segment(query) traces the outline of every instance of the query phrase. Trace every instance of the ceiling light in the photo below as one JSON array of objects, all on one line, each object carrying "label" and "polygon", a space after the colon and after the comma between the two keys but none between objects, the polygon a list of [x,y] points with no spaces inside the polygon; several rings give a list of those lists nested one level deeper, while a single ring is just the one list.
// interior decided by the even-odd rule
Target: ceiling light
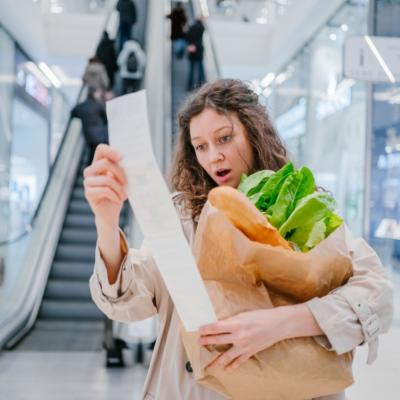
[{"label": "ceiling light", "polygon": [[264,87],[266,87],[272,83],[275,78],[275,74],[273,73],[269,73],[262,79],[261,84]]},{"label": "ceiling light", "polygon": [[343,24],[342,23],[341,28],[343,32],[347,32],[348,30],[348,25],[347,24]]},{"label": "ceiling light", "polygon": [[55,87],[58,88],[61,86],[61,83],[57,76],[54,73],[47,65],[47,64],[43,62],[39,62],[39,67],[41,70]]},{"label": "ceiling light", "polygon": [[49,87],[51,86],[51,84],[47,76],[44,75],[43,71],[42,71],[38,68],[36,64],[31,61],[29,61],[24,64],[25,68],[39,80],[44,86]]},{"label": "ceiling light", "polygon": [[335,33],[331,33],[329,36],[329,37],[332,41],[336,41],[337,37]]},{"label": "ceiling light", "polygon": [[287,78],[288,80],[288,76],[287,74],[282,72],[282,73],[279,74],[275,79],[275,84],[278,85],[282,84]]}]

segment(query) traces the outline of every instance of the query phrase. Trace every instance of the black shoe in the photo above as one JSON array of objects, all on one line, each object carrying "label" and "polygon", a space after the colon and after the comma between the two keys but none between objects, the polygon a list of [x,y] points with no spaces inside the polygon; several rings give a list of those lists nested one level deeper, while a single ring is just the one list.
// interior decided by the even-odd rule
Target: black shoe
[{"label": "black shoe", "polygon": [[109,368],[120,368],[125,367],[125,366],[122,355],[122,349],[120,348],[116,348],[112,349],[106,349],[106,367]]}]

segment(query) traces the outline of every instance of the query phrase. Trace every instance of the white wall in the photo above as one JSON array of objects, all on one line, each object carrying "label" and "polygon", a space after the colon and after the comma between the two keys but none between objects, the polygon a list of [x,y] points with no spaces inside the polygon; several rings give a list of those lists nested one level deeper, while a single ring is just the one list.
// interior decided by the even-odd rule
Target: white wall
[{"label": "white wall", "polygon": [[346,0],[297,0],[290,6],[285,15],[280,18],[277,24],[272,26],[247,23],[238,21],[227,21],[211,15],[207,22],[211,34],[216,48],[219,62],[223,77],[233,77],[243,79],[262,79],[268,72],[279,70],[315,33]]}]

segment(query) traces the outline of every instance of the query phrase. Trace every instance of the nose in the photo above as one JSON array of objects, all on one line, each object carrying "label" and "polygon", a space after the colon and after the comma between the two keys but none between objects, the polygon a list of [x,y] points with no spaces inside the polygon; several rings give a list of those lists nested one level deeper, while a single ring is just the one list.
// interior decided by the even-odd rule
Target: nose
[{"label": "nose", "polygon": [[221,152],[221,151],[216,148],[215,146],[211,146],[210,148],[209,155],[209,161],[212,163],[223,161],[224,157]]}]

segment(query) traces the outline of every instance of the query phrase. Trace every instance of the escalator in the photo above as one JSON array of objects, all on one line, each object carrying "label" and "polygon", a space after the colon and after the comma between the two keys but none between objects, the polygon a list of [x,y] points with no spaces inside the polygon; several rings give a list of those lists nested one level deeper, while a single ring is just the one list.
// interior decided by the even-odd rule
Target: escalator
[{"label": "escalator", "polygon": [[[113,348],[115,342],[112,337],[112,324],[92,301],[88,282],[93,271],[95,248],[97,237],[93,214],[84,196],[83,179],[83,170],[87,164],[88,151],[83,149],[79,162],[79,166],[71,187],[67,182],[64,190],[72,192],[65,210],[65,215],[58,241],[51,266],[48,270],[43,297],[37,300],[37,304],[30,316],[30,322],[23,321],[20,327],[6,343],[5,348],[20,352],[29,351],[102,351],[105,346],[108,350]],[[146,0],[137,1],[139,20],[135,27],[134,38],[145,47],[145,33],[147,14],[147,5]],[[121,212],[120,225],[122,229],[128,224],[129,208],[126,203]],[[121,83],[117,74],[117,91]],[[143,82],[138,82],[136,90],[143,86]],[[107,352],[107,362],[109,366],[109,358]]]},{"label": "escalator", "polygon": [[[70,199],[61,233],[36,322],[31,332],[14,349],[21,351],[97,351],[103,349],[104,337],[104,315],[91,300],[88,281],[93,271],[94,259],[94,250],[97,238],[93,214],[84,196],[83,179],[82,175],[85,164],[85,155],[81,159]],[[125,227],[127,218],[127,209],[125,208],[120,219],[120,226]]]}]

